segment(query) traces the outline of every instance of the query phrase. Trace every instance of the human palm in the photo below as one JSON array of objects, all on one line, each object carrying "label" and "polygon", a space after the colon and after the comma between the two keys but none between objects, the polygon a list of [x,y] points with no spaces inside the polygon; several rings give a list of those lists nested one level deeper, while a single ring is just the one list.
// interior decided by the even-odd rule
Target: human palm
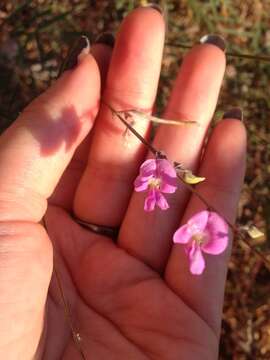
[{"label": "human palm", "polygon": [[[133,192],[133,183],[142,162],[147,155],[144,146],[132,135],[126,136],[123,124],[113,117],[108,107],[100,101],[100,73],[104,100],[118,109],[138,108],[149,112],[154,102],[159,75],[164,34],[164,22],[158,11],[148,8],[140,8],[131,13],[122,24],[112,56],[109,47],[100,44],[92,47],[92,55],[84,53],[76,67],[67,72],[45,93],[31,104],[14,124],[2,135],[0,143],[0,171],[5,174],[0,183],[0,358],[11,359],[78,359],[82,356],[71,334],[70,321],[80,338],[79,345],[86,359],[213,359],[217,357],[226,267],[229,250],[220,256],[206,258],[207,268],[201,276],[191,276],[185,253],[180,245],[172,245],[172,235],[181,222],[185,222],[193,213],[202,210],[204,205],[181,185],[176,193],[167,197],[171,208],[165,211],[158,210],[148,213],[143,212],[144,195]],[[154,141],[156,147],[166,152],[168,158],[184,163],[186,167],[205,176],[208,180],[196,189],[227,217],[233,220],[244,170],[245,134],[242,123],[234,119],[222,121],[213,132],[202,155],[205,134],[214,110],[225,66],[223,50],[211,44],[203,44],[195,47],[185,58],[163,117],[198,121],[199,126],[172,127],[164,126],[158,129]],[[110,226],[120,226],[119,236],[115,239],[96,234],[78,224],[72,214],[83,221]],[[149,124],[138,122],[133,125],[144,136],[148,136]]]},{"label": "human palm", "polygon": [[[75,321],[75,325],[81,336],[81,344],[86,355],[98,359],[145,359],[149,358],[158,359],[178,359],[182,358],[195,359],[211,359],[216,357],[218,341],[217,336],[208,324],[172,290],[161,275],[135,256],[127,252],[115,244],[112,240],[89,232],[78,225],[60,208],[51,208],[49,217],[51,224],[51,238],[58,242],[61,259],[55,262],[59,265],[58,272],[64,275],[63,287],[68,295],[69,301]],[[67,322],[64,316],[62,299],[59,294],[57,283],[53,281],[49,297],[48,315],[49,317],[45,359],[59,358],[61,353],[63,358],[72,359],[80,358],[69,331]],[[67,242],[72,248],[67,250],[64,246]],[[54,346],[57,338],[58,346]],[[76,254],[71,255],[76,248]]]}]

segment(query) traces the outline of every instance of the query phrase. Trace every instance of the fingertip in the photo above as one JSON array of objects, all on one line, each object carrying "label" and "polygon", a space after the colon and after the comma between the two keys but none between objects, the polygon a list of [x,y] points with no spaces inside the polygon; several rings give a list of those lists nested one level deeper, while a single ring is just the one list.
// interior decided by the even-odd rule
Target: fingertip
[{"label": "fingertip", "polygon": [[[93,55],[91,54],[87,54],[79,61],[77,66],[73,70],[69,70],[65,72],[59,80],[59,83],[65,86],[64,90],[69,92],[71,94],[78,96],[85,96],[89,99],[91,99],[91,95],[98,96],[100,92],[100,75],[98,65]],[[86,86],[89,89],[86,94],[83,90],[86,90]],[[90,95],[89,92],[91,90]]]},{"label": "fingertip", "polygon": [[[106,99],[111,98],[111,102],[119,103],[122,107],[134,107],[147,109],[152,106],[156,95],[156,90],[158,85],[157,81],[159,77],[164,43],[165,29],[165,24],[160,13],[152,8],[141,7],[134,10],[125,18],[117,35],[107,79],[105,95]],[[124,96],[121,95],[124,90]]]},{"label": "fingertip", "polygon": [[94,58],[91,54],[87,54],[78,63],[74,69],[65,71],[61,76],[51,87],[32,102],[24,111],[24,113],[33,112],[34,109],[39,108],[39,112],[44,111],[52,118],[58,117],[62,113],[64,109],[72,108],[77,117],[84,118],[85,116],[93,121],[98,111],[100,96],[100,76],[98,66]]},{"label": "fingertip", "polygon": [[208,146],[214,146],[218,148],[220,152],[227,149],[227,153],[235,150],[240,151],[245,154],[246,149],[247,137],[246,128],[243,122],[236,119],[231,118],[231,119],[227,118],[220,121],[215,127],[211,136],[212,140],[212,145]]},{"label": "fingertip", "polygon": [[209,44],[214,46],[221,50],[223,52],[227,51],[226,50],[226,43],[225,39],[221,36],[217,34],[206,34],[208,35],[204,35],[200,40],[200,43],[203,44]]},{"label": "fingertip", "polygon": [[245,171],[246,153],[247,139],[245,126],[241,121],[234,119],[220,121],[213,131],[208,142],[202,163],[201,173],[206,176],[206,182],[209,181],[217,187],[225,190],[229,193],[238,193],[243,182]]},{"label": "fingertip", "polygon": [[[157,51],[157,49],[159,53],[159,48],[163,46],[165,30],[165,24],[163,16],[159,12],[154,9],[150,7],[140,7],[135,9],[127,15],[122,24],[120,30],[117,35],[115,48],[124,48],[128,46],[130,51],[134,54],[139,57],[142,48],[145,43],[150,47],[149,51]],[[154,33],[148,30],[154,29]],[[145,56],[143,53],[141,57]],[[118,57],[119,55],[119,49],[118,52]]]},{"label": "fingertip", "polygon": [[[204,129],[208,126],[209,122],[213,115],[224,74],[226,62],[224,52],[217,47],[210,44],[197,44],[185,55],[183,62],[179,70],[167,108],[165,114],[166,118],[177,118],[197,121]],[[193,139],[197,138],[193,136]]]},{"label": "fingertip", "polygon": [[157,21],[161,23],[165,24],[164,12],[160,9],[154,6],[150,6],[149,5],[145,6],[140,6],[136,8],[127,15],[124,21],[126,21],[131,18],[139,16],[139,17],[143,16],[146,18],[147,18],[152,21]]},{"label": "fingertip", "polygon": [[92,55],[95,59],[98,66],[101,79],[101,88],[104,88],[107,76],[107,74],[110,62],[113,49],[109,46],[104,44],[99,43],[95,44],[94,44],[91,50]]},{"label": "fingertip", "polygon": [[222,75],[222,77],[225,70],[226,63],[226,59],[225,52],[216,46],[206,43],[199,43],[201,44],[196,44],[188,53],[185,58],[186,59],[193,59],[195,62],[197,58],[201,63],[207,63],[211,70],[217,72],[219,71]]}]

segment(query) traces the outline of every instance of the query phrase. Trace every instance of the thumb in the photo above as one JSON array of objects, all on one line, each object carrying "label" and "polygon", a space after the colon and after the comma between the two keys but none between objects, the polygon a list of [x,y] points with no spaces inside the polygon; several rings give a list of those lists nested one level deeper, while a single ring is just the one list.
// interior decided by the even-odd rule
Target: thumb
[{"label": "thumb", "polygon": [[16,121],[0,138],[0,221],[20,220],[39,222],[46,210],[47,204],[47,198],[51,195],[74,152],[91,128],[98,110],[100,91],[100,80],[98,68],[94,59],[85,48],[78,59],[77,65],[70,70],[65,72],[55,84],[27,107]]}]

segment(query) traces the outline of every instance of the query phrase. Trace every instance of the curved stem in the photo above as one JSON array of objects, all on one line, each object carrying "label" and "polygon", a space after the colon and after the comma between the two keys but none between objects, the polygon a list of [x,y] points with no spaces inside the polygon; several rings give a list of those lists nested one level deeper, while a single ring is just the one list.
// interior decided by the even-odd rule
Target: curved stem
[{"label": "curved stem", "polygon": [[[200,199],[202,203],[204,203],[209,210],[214,212],[221,216],[232,230],[234,234],[239,236],[242,241],[259,257],[262,259],[266,267],[270,272],[270,262],[267,258],[263,253],[256,249],[251,245],[238,227],[232,223],[221,214],[219,210],[218,210],[213,206],[191,185],[186,183],[182,177],[178,174],[177,176],[182,183],[196,196]],[[155,157],[161,152],[158,150],[143,137],[123,118],[120,113],[124,113],[126,111],[121,110],[121,112],[116,111],[112,106],[103,101],[104,104],[109,107],[113,115],[117,116],[120,121],[142,142]],[[165,154],[163,158],[168,159]],[[174,164],[178,164],[175,161]]]}]

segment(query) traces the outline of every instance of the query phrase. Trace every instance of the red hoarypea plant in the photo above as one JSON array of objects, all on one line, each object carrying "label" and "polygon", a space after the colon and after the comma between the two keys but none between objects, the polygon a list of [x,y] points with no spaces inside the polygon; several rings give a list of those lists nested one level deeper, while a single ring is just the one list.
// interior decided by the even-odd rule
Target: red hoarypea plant
[{"label": "red hoarypea plant", "polygon": [[144,205],[144,211],[153,211],[157,204],[163,211],[169,208],[168,202],[162,193],[174,193],[177,188],[177,176],[176,172],[174,168],[167,159],[151,159],[147,160],[142,164],[140,168],[140,172],[134,183],[135,187],[135,191],[139,192],[142,191],[149,190]]},{"label": "red hoarypea plant", "polygon": [[229,238],[228,235],[228,225],[217,213],[204,210],[191,217],[189,221],[178,229],[173,236],[174,243],[185,244],[185,250],[188,256],[190,263],[190,270],[192,274],[197,275],[201,274],[205,268],[205,261],[202,252],[213,255],[220,255],[227,247]]},{"label": "red hoarypea plant", "polygon": [[[172,239],[176,243],[184,244],[186,253],[190,262],[190,272],[195,275],[202,274],[205,268],[205,261],[202,252],[213,255],[221,254],[226,248],[228,244],[228,226],[224,219],[216,213],[205,210],[192,216],[190,220],[176,231]],[[148,190],[148,194],[145,200],[144,207],[144,211],[153,211],[156,205],[163,210],[169,209],[169,205],[163,193],[174,193],[177,188],[177,176],[176,171],[172,164],[165,158],[148,159],[141,165],[139,174],[134,183],[135,191],[139,192]]]}]

